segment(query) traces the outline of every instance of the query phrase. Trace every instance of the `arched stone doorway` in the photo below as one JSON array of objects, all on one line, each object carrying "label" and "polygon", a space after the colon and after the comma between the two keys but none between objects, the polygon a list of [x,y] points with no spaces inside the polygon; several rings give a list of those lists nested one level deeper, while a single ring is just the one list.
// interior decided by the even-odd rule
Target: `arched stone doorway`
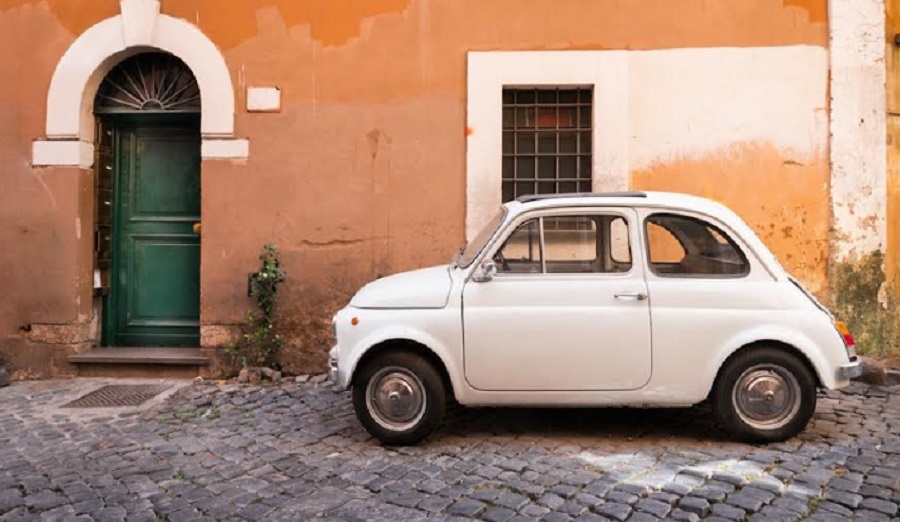
[{"label": "arched stone doorway", "polygon": [[[76,224],[75,238],[67,246],[74,254],[70,266],[76,283],[60,291],[60,300],[72,303],[73,313],[58,321],[32,323],[29,341],[49,353],[74,361],[73,357],[101,344],[119,344],[119,339],[106,337],[116,329],[99,327],[109,316],[101,319],[102,302],[112,293],[112,228],[107,229],[110,234],[105,284],[102,277],[104,270],[99,266],[100,232],[99,179],[95,174],[100,162],[122,152],[113,149],[115,133],[141,133],[146,126],[176,124],[174,120],[160,121],[173,115],[140,114],[138,129],[116,129],[108,134],[96,131],[114,126],[116,117],[124,124],[134,125],[134,120],[107,107],[94,107],[101,98],[101,84],[115,68],[133,57],[148,53],[160,53],[178,59],[192,75],[200,96],[198,104],[180,116],[177,127],[191,136],[191,160],[209,179],[219,168],[219,160],[246,160],[249,156],[249,140],[235,136],[235,88],[224,57],[214,43],[193,23],[161,13],[159,0],[119,0],[120,14],[99,22],[78,36],[61,57],[52,76],[47,94],[45,133],[33,141],[31,164],[45,176],[67,177],[77,189],[56,196]],[[183,339],[175,344],[197,344],[195,311],[186,306],[180,311],[191,316],[189,341]],[[70,374],[74,368],[54,358],[52,375]],[[134,344],[168,344],[146,337],[127,341]],[[195,224],[198,212],[183,215],[183,223]],[[140,106],[144,109],[161,109],[151,102]],[[133,270],[125,275],[128,281],[141,272]],[[130,268],[127,250],[122,258]],[[119,307],[109,302],[110,313]],[[161,157],[174,157],[183,155],[168,153]],[[101,296],[104,284],[108,285],[105,296]],[[174,232],[186,236],[186,230]]]},{"label": "arched stone doorway", "polygon": [[115,66],[102,81],[93,104],[96,123],[95,191],[97,204],[95,214],[95,264],[102,300],[102,344],[106,346],[199,346],[201,149],[200,124],[201,94],[196,78],[184,62],[171,54],[160,52],[144,52],[127,58]]}]

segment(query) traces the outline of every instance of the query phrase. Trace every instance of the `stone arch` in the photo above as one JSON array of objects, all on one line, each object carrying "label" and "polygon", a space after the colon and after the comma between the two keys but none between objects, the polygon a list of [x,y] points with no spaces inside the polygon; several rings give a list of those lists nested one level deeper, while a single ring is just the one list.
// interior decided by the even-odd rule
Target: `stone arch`
[{"label": "stone arch", "polygon": [[222,55],[211,40],[194,24],[160,13],[159,0],[120,0],[121,14],[98,23],[79,36],[62,57],[55,70],[48,93],[46,123],[46,140],[36,141],[33,148],[33,162],[35,166],[54,165],[89,166],[92,160],[94,124],[93,115],[94,97],[104,77],[120,61],[135,54],[156,49],[175,55],[187,64],[197,79],[201,93],[201,133],[203,137],[203,155],[205,159],[247,157],[249,148],[248,140],[234,139],[235,94],[229,71]]}]

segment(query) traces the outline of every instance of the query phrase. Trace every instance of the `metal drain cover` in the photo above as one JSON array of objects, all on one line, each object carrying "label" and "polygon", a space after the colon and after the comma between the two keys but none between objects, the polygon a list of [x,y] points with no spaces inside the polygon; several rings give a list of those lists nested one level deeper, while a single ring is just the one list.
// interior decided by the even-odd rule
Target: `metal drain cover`
[{"label": "metal drain cover", "polygon": [[63,406],[63,408],[97,408],[116,407],[139,406],[172,386],[171,385],[110,385],[104,386],[81,397]]}]

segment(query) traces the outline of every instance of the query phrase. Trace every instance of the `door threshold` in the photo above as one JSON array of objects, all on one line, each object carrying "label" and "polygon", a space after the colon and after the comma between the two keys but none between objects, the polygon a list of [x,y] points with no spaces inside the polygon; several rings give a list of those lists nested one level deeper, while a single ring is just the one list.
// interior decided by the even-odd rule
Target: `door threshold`
[{"label": "door threshold", "polygon": [[93,349],[87,352],[69,356],[68,361],[74,364],[112,364],[135,365],[164,365],[187,366],[208,366],[209,358],[203,355],[200,348],[141,347],[113,348],[105,347]]}]

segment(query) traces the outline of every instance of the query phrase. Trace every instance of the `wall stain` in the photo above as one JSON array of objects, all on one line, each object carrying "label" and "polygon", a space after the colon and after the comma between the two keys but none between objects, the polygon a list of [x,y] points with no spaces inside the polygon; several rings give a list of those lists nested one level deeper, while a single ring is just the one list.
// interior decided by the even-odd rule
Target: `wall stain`
[{"label": "wall stain", "polygon": [[868,356],[897,358],[900,347],[900,310],[898,306],[896,289],[886,282],[884,267],[885,258],[882,252],[876,251],[860,257],[859,261],[836,263],[831,278],[832,309],[837,319],[845,321],[854,337],[860,354]]},{"label": "wall stain", "polygon": [[277,9],[287,27],[309,26],[311,38],[324,47],[339,47],[360,36],[364,21],[381,15],[402,13],[408,9],[411,0],[338,0],[316,1],[280,0],[246,0],[227,2],[220,0],[185,0],[177,2],[163,3],[163,12],[197,23],[219,47],[230,49],[258,35],[257,12],[262,9],[273,7]]},{"label": "wall stain", "polygon": [[4,15],[9,11],[27,6],[48,9],[53,12],[61,25],[74,36],[79,35],[92,26],[104,19],[120,14],[119,0],[0,0],[0,16]]},{"label": "wall stain", "polygon": [[[695,194],[721,202],[733,210],[754,229],[763,241],[783,263],[786,269],[805,283],[813,293],[821,297],[827,294],[828,288],[830,206],[827,198],[823,198],[821,187],[829,185],[828,159],[820,153],[802,159],[803,165],[785,165],[787,153],[769,144],[749,142],[734,144],[721,150],[696,157],[671,159],[631,173],[631,188],[638,190],[660,190]],[[764,194],[762,201],[746,197],[748,193]]]},{"label": "wall stain", "polygon": [[783,0],[784,7],[793,8],[806,11],[811,22],[818,23],[826,23],[828,19],[827,4],[819,0]]}]

